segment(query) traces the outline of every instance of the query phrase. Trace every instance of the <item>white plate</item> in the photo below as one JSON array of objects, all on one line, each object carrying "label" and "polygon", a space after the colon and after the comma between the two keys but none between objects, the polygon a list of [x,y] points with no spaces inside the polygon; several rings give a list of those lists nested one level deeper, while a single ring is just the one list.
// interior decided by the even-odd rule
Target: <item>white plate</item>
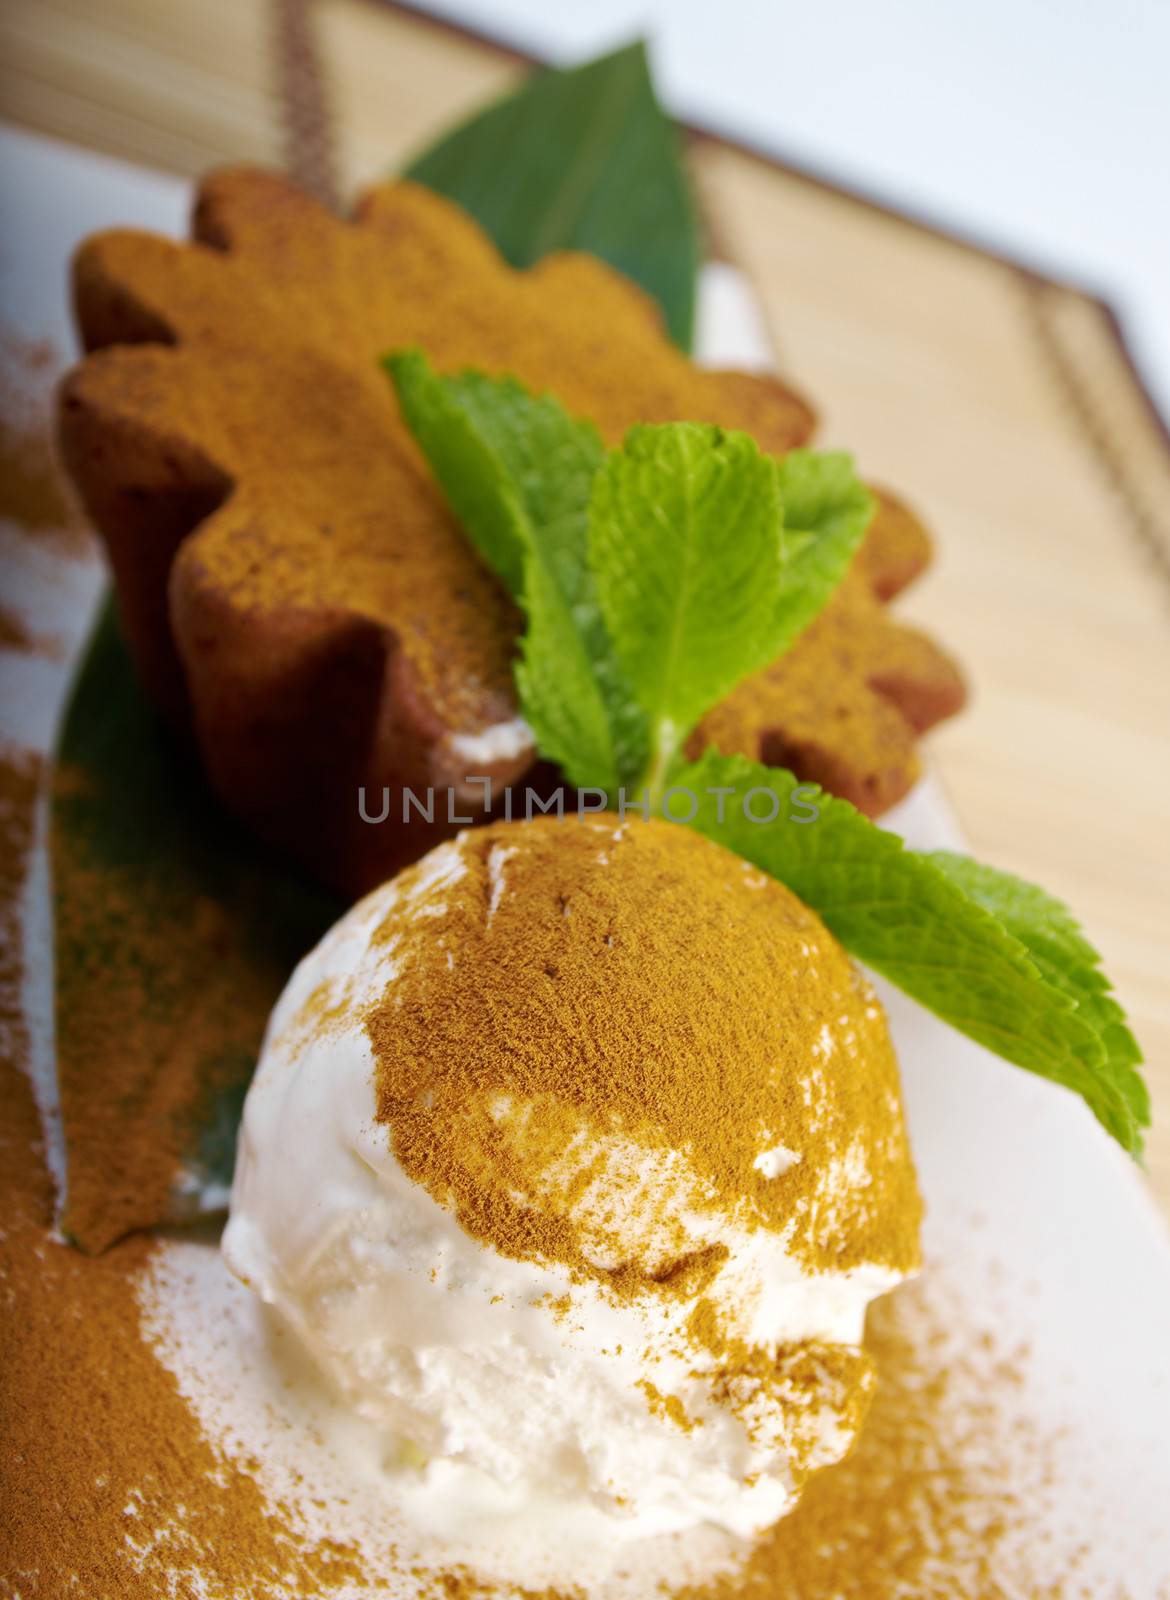
[{"label": "white plate", "polygon": [[[1124,1585],[1133,1597],[1152,1596],[1170,1574],[1170,1240],[1139,1174],[1074,1096],[1004,1064],[935,1021],[900,995],[886,993],[905,1082],[913,1142],[927,1201],[926,1246],[930,1270],[978,1326],[995,1325],[1007,1345],[1029,1347],[1017,1399],[1022,1416],[1061,1444],[1034,1532],[1044,1523],[1055,1550],[1085,1546],[1081,1576]],[[66,258],[82,235],[105,225],[134,224],[177,235],[184,231],[189,191],[184,184],[14,131],[0,130],[4,222],[0,252],[0,294],[6,324],[71,351],[66,292]],[[97,565],[60,561],[4,532],[2,547],[6,590],[16,594],[34,629],[77,645],[84,634],[98,585]],[[0,738],[48,751],[68,678],[69,661],[0,653],[4,681]],[[750,290],[732,269],[717,266],[704,277],[700,316],[700,353],[711,362],[767,365],[766,335]],[[54,1150],[47,873],[42,846],[30,884],[27,934],[38,1087]],[[887,821],[919,845],[962,844],[939,790],[928,779]],[[208,1246],[168,1245],[175,1268],[203,1251],[200,1277],[217,1273]],[[193,1393],[197,1375],[179,1373]]]}]

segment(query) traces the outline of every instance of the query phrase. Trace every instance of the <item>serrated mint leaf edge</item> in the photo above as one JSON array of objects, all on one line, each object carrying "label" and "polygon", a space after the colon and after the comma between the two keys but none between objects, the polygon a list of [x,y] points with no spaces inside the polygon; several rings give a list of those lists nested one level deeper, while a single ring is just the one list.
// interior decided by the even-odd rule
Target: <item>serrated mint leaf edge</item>
[{"label": "serrated mint leaf edge", "polygon": [[1137,1069],[1144,1059],[1102,965],[1102,957],[1088,940],[1069,907],[1041,887],[957,851],[931,851],[925,857],[995,917],[1026,949],[1045,980],[1074,1000],[1078,1013],[1100,1040],[1109,1065],[1139,1127],[1149,1127],[1151,1110],[1148,1087]]},{"label": "serrated mint leaf edge", "polygon": [[[1109,1132],[1133,1155],[1141,1153],[1139,1121],[1111,1071],[1104,1043],[1077,1011],[1075,1000],[1046,979],[1023,945],[924,855],[909,849],[898,836],[881,829],[847,803],[803,783],[801,796],[815,792],[820,818],[811,824],[720,825],[701,812],[690,825],[782,881],[817,913],[846,948],[940,1018],[1010,1062],[1078,1092]],[[698,794],[708,787],[770,788],[784,801],[798,785],[792,774],[709,751],[672,781]],[[1004,990],[1026,985],[1019,998],[1034,1012],[1046,1013],[1064,1046],[1037,1031],[1022,1030],[1005,1017],[989,1017],[976,1008],[942,1004],[928,977],[935,972],[977,981],[1001,1012]],[[922,928],[907,927],[906,912],[934,912],[948,934],[968,950],[963,961],[912,954]],[[908,893],[876,898],[867,904],[859,865],[870,873],[903,873]],[[808,853],[803,861],[781,860],[776,828],[787,830],[790,845]],[[883,947],[882,928],[897,931],[893,949]],[[882,924],[882,906],[895,915]],[[851,850],[840,853],[841,832]]]},{"label": "serrated mint leaf edge", "polygon": [[[783,656],[823,610],[839,586],[863,540],[876,509],[876,501],[857,473],[853,457],[845,452],[797,448],[775,460],[783,517],[781,586],[773,626],[771,660]],[[839,491],[809,517],[808,507],[799,504],[799,475],[810,470],[841,481]]]}]

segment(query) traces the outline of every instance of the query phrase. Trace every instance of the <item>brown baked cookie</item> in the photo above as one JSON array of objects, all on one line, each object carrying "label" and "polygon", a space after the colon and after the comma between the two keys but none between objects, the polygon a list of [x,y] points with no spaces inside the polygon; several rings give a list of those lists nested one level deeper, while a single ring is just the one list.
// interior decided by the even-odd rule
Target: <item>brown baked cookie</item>
[{"label": "brown baked cookie", "polygon": [[[190,246],[129,230],[101,234],[81,247],[73,267],[77,317],[89,356],[64,381],[59,405],[64,458],[109,549],[129,644],[149,689],[172,720],[192,729],[214,788],[232,810],[334,883],[360,890],[426,849],[447,826],[372,826],[358,817],[359,784],[377,813],[383,787],[416,789],[461,784],[468,772],[512,782],[532,765],[532,750],[493,734],[516,715],[510,670],[518,616],[449,515],[403,423],[378,359],[389,350],[417,344],[441,367],[507,371],[596,421],[611,442],[635,422],[695,418],[746,429],[777,454],[809,439],[815,421],[808,404],[774,378],[700,370],[666,340],[655,305],[616,273],[586,255],[553,255],[524,273],[506,267],[480,229],[452,204],[410,183],[389,183],[364,198],[353,223],[342,222],[279,176],[245,169],[215,173],[200,186]],[[850,727],[828,737],[841,791],[856,799],[889,749],[876,791],[885,804],[912,781],[914,708],[957,704],[953,667],[924,640],[911,664],[904,635],[871,597],[898,589],[927,557],[925,535],[883,510],[858,565],[871,647],[861,670],[830,623],[791,652],[788,671],[836,682],[845,701],[866,684]],[[791,730],[769,682],[755,724],[784,739]],[[810,714],[802,707],[794,760]],[[861,765],[848,753],[860,730]]]},{"label": "brown baked cookie", "polygon": [[966,694],[960,673],[924,634],[892,622],[866,580],[866,564],[854,564],[834,598],[791,652],[742,683],[704,719],[690,741],[689,752],[696,755],[706,746],[751,755],[770,765],[784,767],[846,799],[870,815],[878,815],[905,795],[920,771],[915,745],[917,735],[961,707]]}]

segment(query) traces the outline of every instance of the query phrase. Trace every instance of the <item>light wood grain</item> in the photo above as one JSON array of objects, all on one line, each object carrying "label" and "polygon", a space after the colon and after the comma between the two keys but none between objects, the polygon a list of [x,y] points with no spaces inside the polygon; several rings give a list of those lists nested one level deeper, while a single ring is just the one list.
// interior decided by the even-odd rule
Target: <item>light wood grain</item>
[{"label": "light wood grain", "polygon": [[[910,491],[936,533],[939,554],[933,571],[900,604],[900,611],[944,639],[966,665],[974,689],[971,709],[932,736],[930,751],[976,854],[1039,881],[1072,903],[1103,952],[1147,1054],[1155,1108],[1148,1167],[1161,1200],[1170,1206],[1170,847],[1170,607],[1164,586],[1037,341],[1026,288],[1015,271],[876,215],[718,147],[704,156],[708,191],[718,195],[723,231],[760,288],[788,370],[812,377],[827,439],[852,447],[871,474]],[[1057,289],[1058,315],[1072,325],[1078,356],[1101,397],[1106,380],[1117,395],[1119,425],[1154,481],[1166,464],[1098,307]]]},{"label": "light wood grain", "polygon": [[198,4],[133,0],[8,0],[0,9],[0,108],[5,117],[51,134],[168,171],[193,174],[213,163],[238,160],[276,162],[281,152],[281,110],[274,94],[269,19],[266,6],[232,0],[198,0]]},{"label": "light wood grain", "polygon": [[[784,367],[822,408],[825,439],[852,447],[869,475],[904,490],[927,516],[939,540],[936,568],[899,606],[963,659],[975,689],[971,710],[932,738],[931,755],[978,854],[1040,880],[1075,906],[1102,949],[1146,1049],[1156,1110],[1148,1166],[1157,1194],[1170,1210],[1170,593],[1154,548],[1169,550],[1170,457],[1122,358],[1105,314],[1090,298],[1056,288],[1039,291],[1010,266],[890,218],[727,146],[706,142],[694,152],[703,192],[720,233],[762,292]],[[236,0],[41,0],[37,6],[8,6],[0,23],[0,93],[6,117],[132,159],[191,175],[218,161],[279,159],[283,139],[268,11]],[[345,191],[381,176],[445,122],[511,82],[520,68],[503,54],[368,0],[321,0],[314,18]]]}]

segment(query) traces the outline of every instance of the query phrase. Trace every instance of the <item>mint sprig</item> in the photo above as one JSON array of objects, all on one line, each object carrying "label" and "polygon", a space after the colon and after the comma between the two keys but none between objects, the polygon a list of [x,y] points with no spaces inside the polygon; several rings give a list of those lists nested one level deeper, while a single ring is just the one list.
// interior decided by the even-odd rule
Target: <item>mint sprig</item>
[{"label": "mint sprig", "polygon": [[840,582],[869,525],[875,510],[875,500],[857,475],[852,457],[846,453],[795,449],[777,461],[779,493],[784,512],[783,574],[772,630],[770,660],[782,655],[821,611]]},{"label": "mint sprig", "polygon": [[660,789],[685,737],[703,714],[746,676],[775,657],[774,620],[780,588],[783,516],[775,461],[761,453],[751,436],[693,422],[633,428],[621,450],[610,452],[595,480],[589,512],[589,557],[604,618],[627,679],[649,723],[654,762],[646,778],[652,789]]},{"label": "mint sprig", "polygon": [[872,515],[872,501],[845,454],[799,450],[776,462],[746,434],[688,422],[634,428],[620,450],[606,452],[592,423],[572,418],[551,395],[534,396],[514,379],[468,371],[439,375],[420,351],[410,349],[385,358],[405,418],[470,540],[524,610],[529,621],[516,671],[520,708],[541,749],[578,787],[662,789],[690,728],[741,679],[779,656],[817,614],[843,575]]},{"label": "mint sprig", "polygon": [[471,542],[525,611],[528,624],[516,669],[520,707],[542,753],[559,764],[576,786],[597,786],[611,792],[636,780],[647,759],[647,735],[642,714],[623,677],[602,619],[588,553],[588,507],[593,484],[604,458],[604,446],[592,423],[574,419],[550,396],[534,396],[512,378],[489,378],[472,371],[441,377],[419,351],[389,355],[384,365],[395,386],[403,414]]},{"label": "mint sprig", "polygon": [[387,361],[408,422],[473,543],[522,605],[528,622],[516,675],[521,707],[542,753],[560,764],[577,787],[604,789],[620,806],[631,789],[648,810],[685,791],[688,823],[784,883],[814,909],[848,950],[943,1019],[1009,1061],[1075,1091],[1125,1150],[1138,1155],[1150,1113],[1138,1049],[1093,950],[1067,908],[1037,887],[952,852],[915,852],[849,805],[777,769],[710,751],[688,766],[679,755],[692,728],[742,678],[783,653],[818,614],[842,578],[872,515],[872,501],[846,455],[798,450],[773,461],[748,436],[693,422],[634,428],[620,450],[606,452],[591,425],[571,419],[551,396],[533,397],[512,379],[437,375],[417,352]]},{"label": "mint sprig", "polygon": [[[846,802],[741,756],[726,757],[708,750],[696,763],[676,773],[672,782],[698,798],[698,811],[689,824],[781,881],[818,914],[847,950],[953,1026],[1003,1058],[1079,1093],[1109,1132],[1133,1155],[1141,1150],[1141,1128],[1149,1123],[1148,1097],[1135,1067],[1140,1056],[1099,969],[1099,958],[1082,936],[1066,907],[1040,890],[953,852],[916,852]],[[785,820],[816,807],[816,821]],[[742,801],[753,791],[762,791],[745,810]],[[753,821],[774,811],[775,823]]]},{"label": "mint sprig", "polygon": [[1101,1041],[1110,1067],[1120,1083],[1138,1126],[1149,1126],[1151,1109],[1148,1088],[1137,1069],[1144,1058],[1102,969],[1100,955],[1087,940],[1068,907],[1036,885],[955,852],[934,851],[927,858],[958,885],[965,894],[988,911],[1026,948],[1030,959],[1049,985],[1066,993]]}]

